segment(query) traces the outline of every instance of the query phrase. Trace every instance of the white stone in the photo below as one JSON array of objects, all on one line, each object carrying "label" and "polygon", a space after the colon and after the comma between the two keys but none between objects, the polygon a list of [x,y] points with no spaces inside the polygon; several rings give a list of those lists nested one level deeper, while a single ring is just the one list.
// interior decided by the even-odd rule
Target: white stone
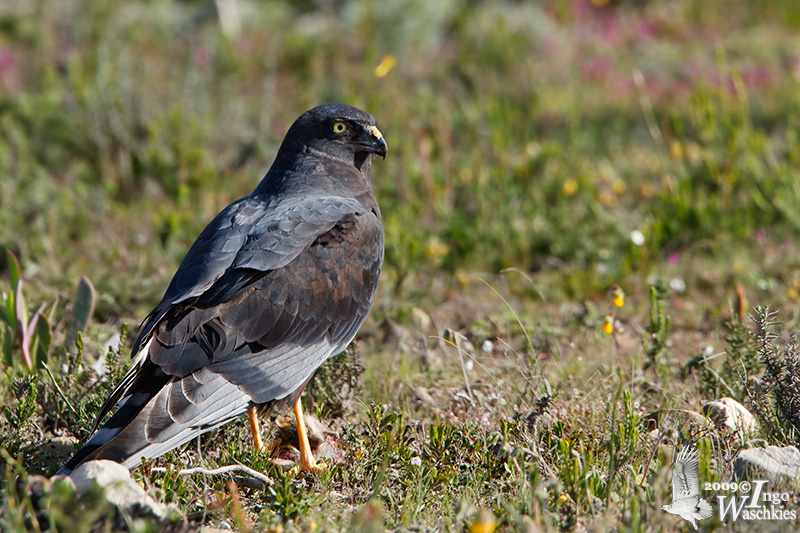
[{"label": "white stone", "polygon": [[170,516],[170,511],[166,505],[157,502],[147,495],[144,489],[134,482],[127,468],[116,462],[105,460],[98,460],[85,463],[77,467],[70,476],[78,493],[83,494],[96,482],[104,490],[104,494],[107,500],[132,514],[139,516],[146,514],[150,514],[162,519]]},{"label": "white stone", "polygon": [[737,479],[746,480],[751,480],[765,475],[774,481],[794,481],[797,477],[800,466],[800,451],[794,446],[781,447],[773,446],[767,446],[763,448],[754,448],[741,451],[734,463],[734,475]]},{"label": "white stone", "polygon": [[758,425],[754,416],[741,404],[732,398],[726,397],[707,403],[703,406],[703,413],[710,419],[716,423],[718,427],[723,427],[731,431],[737,431],[741,433],[743,437],[750,435],[758,429]]}]

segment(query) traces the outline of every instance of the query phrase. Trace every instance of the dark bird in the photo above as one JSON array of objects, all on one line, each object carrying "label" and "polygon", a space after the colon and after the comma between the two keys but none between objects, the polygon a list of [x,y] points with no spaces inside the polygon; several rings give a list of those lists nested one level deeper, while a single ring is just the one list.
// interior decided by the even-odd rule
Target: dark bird
[{"label": "dark bird", "polygon": [[662,510],[678,515],[691,523],[697,531],[698,527],[696,521],[706,519],[712,516],[713,510],[706,500],[700,497],[700,486],[698,468],[698,458],[697,451],[686,446],[677,455],[672,476],[672,503],[662,506]]},{"label": "dark bird", "polygon": [[388,148],[371,114],[343,104],[323,104],[302,114],[288,130],[270,170],[251,194],[227,206],[211,221],[188,251],[161,300],[144,320],[132,351],[136,361],[99,410],[92,432],[115,406],[119,406],[111,418],[57,473],[66,475],[86,460],[108,459],[135,469],[142,460],[157,457],[250,411],[254,439],[258,435],[254,407],[281,410],[293,405],[297,416],[302,468],[316,469],[304,430],[300,394],[321,363],[348,347],[371,307],[383,261],[384,241],[381,215],[370,180],[371,154],[385,156]]}]

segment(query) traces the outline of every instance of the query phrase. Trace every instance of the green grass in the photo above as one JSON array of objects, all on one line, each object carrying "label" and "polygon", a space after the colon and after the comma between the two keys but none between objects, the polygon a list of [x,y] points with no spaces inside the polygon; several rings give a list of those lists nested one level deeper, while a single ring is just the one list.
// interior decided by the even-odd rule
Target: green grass
[{"label": "green grass", "polygon": [[[226,523],[241,530],[478,530],[495,520],[497,530],[672,530],[685,524],[659,509],[669,498],[673,445],[697,440],[703,480],[729,480],[725,462],[737,448],[730,435],[678,425],[663,428],[668,444],[651,439],[648,414],[669,409],[700,410],[704,402],[731,395],[752,408],[765,426],[758,436],[775,445],[797,444],[793,373],[800,287],[799,241],[800,90],[800,11],[791,0],[726,2],[568,2],[239,2],[240,28],[223,25],[212,1],[159,1],[132,3],[42,0],[0,7],[0,244],[18,257],[22,279],[0,259],[2,363],[0,367],[0,530],[159,529],[142,518],[122,517],[97,493],[78,498],[62,486],[27,491],[25,483],[53,473],[65,457],[46,453],[55,437],[86,437],[93,415],[127,364],[132,332],[160,297],[192,240],[221,207],[250,192],[267,169],[290,122],[306,109],[326,101],[343,101],[374,113],[389,144],[389,157],[373,166],[373,179],[386,226],[386,264],[372,314],[348,354],[327,364],[311,388],[307,408],[337,429],[343,460],[316,479],[283,475],[251,452],[244,420],[201,438],[202,459],[209,468],[239,461],[275,477],[266,489],[233,488],[230,477],[177,476],[188,454],[197,457],[197,442],[156,461],[167,472],[136,471],[138,481],[181,512],[183,528]],[[735,286],[743,288],[745,316],[756,305],[779,311],[777,321],[742,318]],[[75,289],[86,275],[97,291],[89,300]],[[23,336],[17,315],[31,322],[41,309],[40,323]],[[609,292],[617,284],[625,291],[625,305],[617,309]],[[397,63],[383,78],[374,71],[387,55]],[[105,358],[109,373],[99,378],[94,363]],[[23,356],[23,338],[34,354],[29,366]],[[79,319],[89,302],[94,306],[89,322]],[[608,319],[616,326],[611,336],[601,330]],[[118,333],[122,348],[106,345]]]}]

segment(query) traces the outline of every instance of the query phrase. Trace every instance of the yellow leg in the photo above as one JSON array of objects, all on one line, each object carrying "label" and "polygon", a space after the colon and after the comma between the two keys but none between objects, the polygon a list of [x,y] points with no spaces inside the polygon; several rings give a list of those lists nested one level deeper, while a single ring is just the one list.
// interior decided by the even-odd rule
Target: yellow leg
[{"label": "yellow leg", "polygon": [[315,459],[312,453],[308,439],[307,431],[303,414],[301,400],[299,397],[294,406],[294,412],[296,416],[297,422],[298,438],[299,442],[300,460],[299,464],[301,469],[312,472],[316,472],[318,467]]},{"label": "yellow leg", "polygon": [[248,418],[249,420],[251,433],[253,437],[253,444],[256,451],[259,452],[264,448],[264,444],[260,432],[260,425],[257,416],[256,408],[251,408],[248,412]]}]

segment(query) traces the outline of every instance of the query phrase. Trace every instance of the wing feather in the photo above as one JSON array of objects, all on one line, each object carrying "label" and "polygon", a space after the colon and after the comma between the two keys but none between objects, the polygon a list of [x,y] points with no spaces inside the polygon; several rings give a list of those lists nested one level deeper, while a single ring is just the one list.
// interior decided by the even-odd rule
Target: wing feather
[{"label": "wing feather", "polygon": [[134,345],[134,355],[146,341],[155,326],[179,303],[200,297],[200,305],[211,307],[234,296],[248,285],[242,278],[282,268],[291,262],[319,236],[329,231],[342,217],[353,213],[362,214],[369,211],[364,205],[352,198],[320,196],[309,196],[277,203],[253,194],[230,205],[220,212],[204,230],[189,250],[160,302],[145,320],[141,332]]},{"label": "wing feather", "polygon": [[694,497],[695,500],[699,498],[699,460],[696,451],[687,446],[680,450],[676,458],[675,466],[672,479],[673,487],[673,501],[689,499]]}]

